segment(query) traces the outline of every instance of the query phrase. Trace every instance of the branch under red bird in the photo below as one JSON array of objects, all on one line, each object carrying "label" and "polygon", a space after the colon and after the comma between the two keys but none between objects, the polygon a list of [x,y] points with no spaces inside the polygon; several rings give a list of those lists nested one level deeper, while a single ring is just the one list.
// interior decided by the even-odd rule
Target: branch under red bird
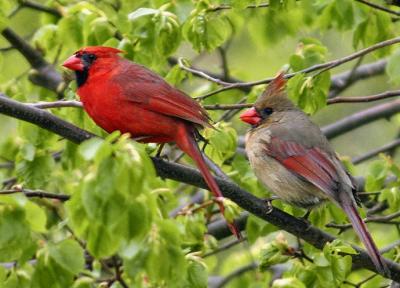
[{"label": "branch under red bird", "polygon": [[[200,104],[183,92],[171,86],[158,75],[145,67],[118,56],[123,51],[109,47],[93,46],[84,48],[76,52],[64,62],[63,66],[75,72],[78,86],[77,92],[85,110],[98,125],[108,132],[119,131],[123,133],[129,133],[133,138],[145,143],[174,143],[194,160],[201,172],[207,184],[217,199],[221,199],[222,194],[205,161],[196,141],[199,136],[198,128],[207,127],[212,127],[207,114]],[[240,233],[233,223],[228,223],[231,231],[240,239]],[[225,212],[222,201],[217,201],[221,212]]]}]

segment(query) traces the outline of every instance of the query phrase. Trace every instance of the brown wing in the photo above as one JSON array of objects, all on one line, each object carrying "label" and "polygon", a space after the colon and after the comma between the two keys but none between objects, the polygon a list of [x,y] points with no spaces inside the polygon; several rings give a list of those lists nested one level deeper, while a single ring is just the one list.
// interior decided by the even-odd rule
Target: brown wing
[{"label": "brown wing", "polygon": [[312,148],[307,148],[297,143],[289,141],[285,141],[275,137],[271,137],[271,141],[266,144],[265,150],[268,155],[280,162],[283,166],[296,175],[310,182],[330,196],[331,198],[336,199],[338,190],[340,189],[339,184],[340,182],[338,173],[335,166],[326,154],[316,147]]}]

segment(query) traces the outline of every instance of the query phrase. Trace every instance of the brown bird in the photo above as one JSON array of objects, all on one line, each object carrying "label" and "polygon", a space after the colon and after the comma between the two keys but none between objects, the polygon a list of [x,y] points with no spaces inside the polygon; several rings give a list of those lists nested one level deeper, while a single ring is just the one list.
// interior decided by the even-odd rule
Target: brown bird
[{"label": "brown bird", "polygon": [[263,94],[256,102],[253,108],[246,111],[240,116],[241,120],[252,125],[252,129],[246,134],[246,151],[251,165],[258,179],[272,192],[286,202],[305,208],[316,206],[326,200],[330,200],[344,210],[356,232],[365,246],[374,264],[379,272],[388,274],[387,267],[363,221],[358,213],[356,200],[354,194],[356,184],[354,179],[345,169],[318,126],[313,123],[303,111],[299,109],[288,99],[284,89],[286,81],[281,73],[272,81]]}]

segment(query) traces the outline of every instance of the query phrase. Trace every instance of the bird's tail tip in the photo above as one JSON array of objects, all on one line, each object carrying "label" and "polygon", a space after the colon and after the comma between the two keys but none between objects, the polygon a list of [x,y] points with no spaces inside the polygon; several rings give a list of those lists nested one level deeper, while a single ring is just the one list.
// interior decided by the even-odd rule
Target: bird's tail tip
[{"label": "bird's tail tip", "polygon": [[375,267],[378,273],[387,277],[390,277],[390,271],[388,266],[384,259],[380,253],[376,245],[367,229],[366,225],[359,215],[355,204],[351,203],[348,207],[347,205],[343,206],[344,210],[346,211],[349,218],[355,231],[360,238],[368,252],[369,256]]}]

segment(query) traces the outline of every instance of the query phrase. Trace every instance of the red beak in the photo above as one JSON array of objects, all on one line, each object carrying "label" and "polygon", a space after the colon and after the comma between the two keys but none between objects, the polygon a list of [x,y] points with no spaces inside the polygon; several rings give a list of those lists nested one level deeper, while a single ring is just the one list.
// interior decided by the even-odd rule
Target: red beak
[{"label": "red beak", "polygon": [[240,115],[240,119],[244,122],[254,125],[258,124],[262,119],[259,114],[256,110],[255,108],[252,108],[245,111],[245,112]]},{"label": "red beak", "polygon": [[76,71],[82,71],[84,70],[84,66],[81,61],[82,60],[74,55],[70,57],[61,65],[71,70]]}]

